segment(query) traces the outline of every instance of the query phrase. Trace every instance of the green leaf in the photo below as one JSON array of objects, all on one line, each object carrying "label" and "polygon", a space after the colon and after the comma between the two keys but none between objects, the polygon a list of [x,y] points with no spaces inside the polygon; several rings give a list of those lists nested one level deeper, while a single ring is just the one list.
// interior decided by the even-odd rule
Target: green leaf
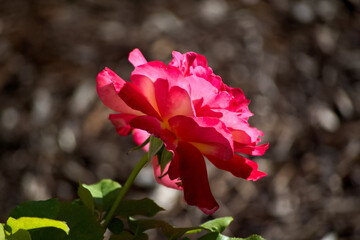
[{"label": "green leaf", "polygon": [[167,150],[163,144],[163,146],[161,150],[158,154],[158,161],[161,169],[161,173],[163,174],[166,166],[172,159],[173,158],[173,154],[172,152]]},{"label": "green leaf", "polygon": [[4,225],[0,223],[0,240],[5,240],[5,231],[3,226]]},{"label": "green leaf", "polygon": [[30,234],[32,239],[35,240],[50,240],[48,239],[55,240],[70,240],[70,237],[63,231],[57,228],[49,227],[45,228],[41,228],[30,230],[29,231]]},{"label": "green leaf", "polygon": [[211,232],[219,232],[219,233],[223,232],[228,225],[233,221],[233,218],[231,217],[221,217],[223,218],[219,218],[208,221],[201,225],[200,226],[207,230]]},{"label": "green leaf", "polygon": [[109,230],[114,234],[119,234],[124,230],[124,226],[123,222],[119,219],[117,218],[113,218],[110,222],[108,226]]},{"label": "green leaf", "polygon": [[[215,232],[211,232],[207,234],[206,234],[198,239],[201,240],[235,240],[233,239],[232,239],[222,235],[222,234]],[[242,239],[237,239],[240,240],[244,240]]]},{"label": "green leaf", "polygon": [[121,188],[121,185],[118,183],[109,179],[103,179],[97,183],[90,185],[82,184],[83,187],[90,191],[92,197],[93,197],[95,204],[95,208],[100,211],[107,211],[112,205],[117,195]]},{"label": "green leaf", "polygon": [[128,154],[132,152],[142,148],[147,144],[150,142],[150,137],[148,137],[142,144],[133,148],[127,152]]},{"label": "green leaf", "polygon": [[14,234],[7,237],[6,240],[30,240],[32,239],[30,233],[28,231],[24,230],[22,230],[22,229],[18,231]]},{"label": "green leaf", "polygon": [[135,236],[134,235],[134,240],[148,240],[148,235],[144,233],[141,233],[139,234]]},{"label": "green leaf", "polygon": [[6,226],[7,224],[10,228],[11,226],[12,235],[21,229],[26,230],[36,229],[39,228],[52,227],[60,229],[69,234],[69,228],[67,224],[65,222],[51,219],[44,218],[30,217],[21,217],[17,219],[10,217],[7,221]]},{"label": "green leaf", "polygon": [[90,191],[86,188],[79,182],[78,193],[78,197],[79,195],[80,199],[84,205],[88,208],[89,208],[92,213],[94,212],[95,204],[94,205],[94,200]]},{"label": "green leaf", "polygon": [[99,222],[97,222],[90,210],[84,206],[78,205],[62,202],[60,204],[60,208],[59,212],[58,219],[59,220],[65,221],[70,228],[70,234],[69,232],[70,239],[79,240],[102,240],[103,238],[104,230],[101,226]]},{"label": "green leaf", "polygon": [[[63,202],[59,203],[57,199],[52,199],[45,201],[38,201],[26,202],[21,204],[12,211],[10,215],[12,218],[29,217],[47,218],[56,220],[65,221],[70,229],[69,235],[71,240],[102,240],[104,232],[105,231],[97,221],[91,211],[86,207],[82,205]],[[36,234],[44,235],[42,230],[42,232],[36,232]],[[30,230],[31,237],[35,230]],[[45,230],[51,232],[55,231],[54,229]]]},{"label": "green leaf", "polygon": [[160,220],[152,219],[142,219],[138,220],[130,219],[129,223],[130,229],[136,233],[140,233],[150,229],[158,228],[161,229],[165,236],[169,239],[177,239],[181,237],[185,234],[191,234],[200,232],[204,230],[211,231],[199,239],[204,240],[265,240],[261,238],[248,238],[244,239],[240,238],[231,238],[221,234],[222,231],[230,224],[233,219],[232,217],[224,217],[209,221],[203,224],[198,227],[178,228],[172,226],[166,222]]},{"label": "green leaf", "polygon": [[150,138],[150,143],[148,155],[148,159],[151,161],[153,158],[153,157],[157,155],[157,154],[161,149],[163,145],[164,144],[162,140],[151,135]]},{"label": "green leaf", "polygon": [[148,239],[148,235],[144,233],[141,233],[135,236],[132,234],[128,232],[121,232],[121,233],[116,235],[112,235],[110,238],[110,240],[146,240]]},{"label": "green leaf", "polygon": [[129,224],[130,229],[136,233],[138,234],[150,229],[160,228],[164,234],[168,239],[177,239],[186,233],[190,231],[195,229],[199,229],[198,227],[180,228],[174,227],[169,224],[166,222],[161,220],[151,219],[142,219],[138,220],[130,219]]},{"label": "green leaf", "polygon": [[233,221],[233,218],[231,217],[222,217],[224,218],[219,218],[208,221],[201,225],[197,228],[193,230],[188,231],[186,234],[191,234],[199,232],[205,230],[212,232],[223,232],[226,227]]},{"label": "green leaf", "polygon": [[264,238],[258,235],[254,234],[255,235],[252,235],[249,237],[243,240],[266,240]]},{"label": "green leaf", "polygon": [[132,240],[134,239],[134,235],[128,232],[124,231],[116,235],[112,235],[110,238],[110,240]]},{"label": "green leaf", "polygon": [[201,240],[265,240],[265,239],[257,235],[253,235],[247,238],[242,238],[228,237],[217,232],[211,232],[205,235],[198,239]]},{"label": "green leaf", "polygon": [[159,206],[152,200],[148,198],[143,198],[145,199],[137,200],[130,200],[124,199],[120,204],[116,212],[116,215],[125,216],[131,216],[140,215],[148,217],[151,217],[155,215],[160,211],[165,210]]},{"label": "green leaf", "polygon": [[84,206],[84,204],[81,200],[81,198],[80,200],[79,198],[74,200],[73,199],[72,204],[77,205]]},{"label": "green leaf", "polygon": [[57,216],[59,211],[59,203],[57,199],[48,199],[50,200],[40,201],[31,201],[25,202],[21,204],[16,207],[11,211],[10,216],[16,219],[22,217],[36,217],[43,218],[56,219]]}]

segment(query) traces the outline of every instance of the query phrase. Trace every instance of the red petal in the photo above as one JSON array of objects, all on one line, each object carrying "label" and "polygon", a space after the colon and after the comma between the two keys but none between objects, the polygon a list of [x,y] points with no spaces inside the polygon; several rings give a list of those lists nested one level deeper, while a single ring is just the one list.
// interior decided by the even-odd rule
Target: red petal
[{"label": "red petal", "polygon": [[155,83],[155,91],[156,99],[159,111],[164,120],[166,120],[173,116],[180,115],[191,116],[195,116],[192,108],[192,103],[189,95],[187,91],[180,87],[174,86],[169,89],[169,85],[168,80],[158,79]]},{"label": "red petal", "polygon": [[190,117],[178,115],[169,119],[169,124],[172,130],[178,138],[186,142],[190,142],[198,148],[203,154],[207,154],[223,159],[231,159],[233,156],[233,140],[232,135],[226,127],[220,120],[215,118],[195,117]]},{"label": "red petal", "polygon": [[132,75],[131,78],[131,80],[137,88],[146,98],[153,108],[158,112],[158,109],[155,96],[155,87],[153,82],[152,81],[152,80],[145,76],[141,75]]},{"label": "red petal", "polygon": [[258,168],[258,164],[244,157],[235,154],[233,158],[229,160],[224,160],[212,157],[213,156],[206,156],[217,168],[230,172],[235,176],[238,177],[243,178],[247,180],[253,180],[255,181],[262,177],[266,176],[267,174],[257,170]]},{"label": "red petal", "polygon": [[130,121],[130,125],[134,128],[138,128],[146,131],[151,134],[152,134],[156,137],[158,137],[163,140],[166,146],[169,150],[171,150],[175,149],[175,144],[177,140],[175,135],[167,129],[162,127],[162,123],[156,118],[151,116],[138,116]]},{"label": "red petal", "polygon": [[146,59],[145,58],[139,49],[135,48],[137,49],[134,49],[131,53],[130,51],[129,57],[128,59],[130,63],[132,63],[133,66],[136,67],[143,64],[147,63]]},{"label": "red petal", "polygon": [[161,119],[158,113],[154,108],[149,101],[139,89],[134,84],[130,82],[126,82],[126,83],[123,87],[119,93],[120,97],[123,99],[126,104],[132,108],[140,111],[144,113],[145,114],[156,117],[156,118]]},{"label": "red petal", "polygon": [[203,106],[208,104],[213,101],[218,94],[218,89],[217,89],[209,82],[202,78],[193,75],[186,78],[184,79],[189,82],[191,89],[191,98],[192,100],[196,100],[203,99]]},{"label": "red petal", "polygon": [[132,128],[129,124],[130,120],[131,120],[136,117],[137,117],[137,115],[127,114],[110,114],[109,117],[109,119],[116,128],[116,132],[117,131],[119,135],[125,136],[131,133]]},{"label": "red petal", "polygon": [[151,61],[146,64],[140,65],[136,67],[132,73],[132,75],[141,75],[145,76],[149,78],[154,82],[158,79],[166,79],[170,77],[168,76],[174,77],[172,78],[177,79],[181,74],[179,70],[174,68],[168,68],[163,62],[157,61]]},{"label": "red petal", "polygon": [[[139,145],[140,145],[146,141],[150,135],[149,133],[143,130],[139,129],[134,129],[133,132],[133,136],[134,142]],[[149,151],[149,144],[147,144],[142,148],[146,151]]]},{"label": "red petal", "polygon": [[178,154],[179,159],[180,171],[180,175],[184,192],[184,196],[185,200],[189,205],[193,205],[198,207],[206,214],[211,214],[215,212],[219,207],[211,192],[209,184],[208,179],[205,162],[202,154],[198,150],[197,148],[188,143],[184,142],[179,142],[177,149],[175,154]]},{"label": "red petal", "polygon": [[241,144],[249,144],[258,143],[260,139],[259,136],[263,136],[263,133],[259,130],[256,128],[250,127],[248,123],[246,121],[241,127],[240,123],[237,129],[232,129],[231,131],[235,142],[237,142]]},{"label": "red petal", "polygon": [[261,136],[262,134],[263,133],[255,128],[250,127],[249,122],[248,124],[247,120],[251,115],[250,111],[240,112],[236,112],[230,111],[226,109],[207,109],[205,108],[198,113],[198,116],[203,116],[214,117],[218,118],[225,124],[227,128],[234,130],[241,130],[246,132],[250,135],[254,142],[260,134]]},{"label": "red petal", "polygon": [[238,144],[237,142],[234,142],[234,146],[235,152],[237,152],[249,155],[256,156],[262,156],[268,148],[269,147],[269,143],[267,143],[260,145],[257,146],[247,145]]},{"label": "red petal", "polygon": [[179,155],[174,153],[173,159],[171,161],[169,165],[169,174],[168,172],[169,177],[171,180],[175,180],[180,178],[180,162]]},{"label": "red petal", "polygon": [[234,88],[230,87],[225,84],[222,85],[224,91],[228,92],[232,97],[231,101],[229,103],[229,110],[234,111],[242,111],[242,108],[247,107],[250,102],[251,101],[247,100],[243,92],[240,88]]},{"label": "red petal", "polygon": [[[162,175],[164,174],[161,172],[161,168],[159,164],[158,163],[157,157],[154,157],[153,162],[153,166],[155,178],[157,182],[167,187],[173,188],[178,190],[182,190],[181,181],[177,178],[173,179],[170,179],[169,174]],[[164,173],[168,172],[170,163],[165,167],[164,172]]]},{"label": "red petal", "polygon": [[193,69],[198,66],[205,67],[203,68],[208,68],[206,58],[202,55],[198,54],[194,52],[190,52],[183,54],[180,53],[176,51],[173,51],[172,56],[173,54],[173,59],[169,64],[169,66],[172,66],[178,68],[183,74],[187,76],[188,75],[193,74]]},{"label": "red petal", "polygon": [[131,108],[118,96],[118,92],[122,89],[126,82],[110,69],[106,67],[103,71],[98,74],[97,79],[97,91],[99,96],[104,104],[108,107],[113,110],[121,113],[134,114],[139,115],[141,113]]}]

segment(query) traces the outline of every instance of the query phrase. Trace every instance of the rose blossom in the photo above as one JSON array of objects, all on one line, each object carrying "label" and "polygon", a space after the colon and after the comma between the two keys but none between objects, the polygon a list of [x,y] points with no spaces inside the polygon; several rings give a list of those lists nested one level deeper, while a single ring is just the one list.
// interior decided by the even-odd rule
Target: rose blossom
[{"label": "rose blossom", "polygon": [[164,142],[166,149],[173,153],[173,157],[162,172],[156,157],[153,162],[155,178],[160,184],[184,191],[184,197],[187,204],[198,206],[205,214],[213,214],[219,207],[210,190],[204,156],[218,168],[230,172],[235,176],[250,180],[256,180],[266,175],[258,170],[258,164],[236,153],[258,156],[263,155],[269,144],[258,145],[262,132],[248,125],[248,118],[252,115],[248,108],[249,103],[240,88],[232,88],[224,84],[219,76],[215,75],[208,65],[205,57],[193,52],[183,54],[173,51],[173,60],[167,65],[158,61],[147,62],[140,50],[136,49],[129,54],[129,60],[135,68],[131,75],[131,82],[125,81],[108,68],[99,73],[97,77],[97,92],[105,105],[118,113],[108,115],[120,135],[127,135],[133,132],[134,140],[140,145],[151,134],[159,138]]}]

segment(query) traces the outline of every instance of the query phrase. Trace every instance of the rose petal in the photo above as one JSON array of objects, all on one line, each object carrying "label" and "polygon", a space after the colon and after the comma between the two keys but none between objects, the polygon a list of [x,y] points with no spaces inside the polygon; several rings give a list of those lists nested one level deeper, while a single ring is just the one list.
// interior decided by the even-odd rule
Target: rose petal
[{"label": "rose petal", "polygon": [[131,53],[130,51],[129,57],[128,59],[130,63],[132,63],[133,66],[136,67],[143,64],[147,63],[147,61],[139,49],[135,48],[137,49],[134,49]]},{"label": "rose petal", "polygon": [[230,111],[226,109],[213,109],[205,108],[200,111],[197,116],[212,117],[218,118],[230,129],[236,130],[239,129],[243,130],[246,129],[250,128],[249,124],[248,124],[247,120],[251,114],[250,111],[246,112],[236,112]]},{"label": "rose petal", "polygon": [[249,155],[256,156],[262,156],[268,148],[269,147],[269,143],[266,143],[261,145],[255,146],[249,145],[237,144],[235,141],[234,146],[235,152],[237,152]]},{"label": "rose petal", "polygon": [[98,74],[97,79],[97,91],[99,96],[104,104],[111,109],[118,112],[130,114],[140,115],[141,113],[131,108],[118,96],[118,92],[122,89],[126,82],[110,69],[106,67],[103,71]]},{"label": "rose petal", "polygon": [[178,138],[183,141],[190,142],[197,147],[202,153],[216,156],[220,158],[227,159],[231,159],[233,156],[233,140],[231,134],[226,127],[220,120],[215,118],[195,117],[190,117],[178,115],[169,119],[169,124],[172,130]]},{"label": "rose petal", "polygon": [[229,104],[229,110],[234,111],[241,111],[242,108],[247,107],[250,102],[251,101],[247,100],[243,92],[240,88],[234,88],[230,87],[225,84],[223,84],[223,87],[224,91],[228,92],[232,97],[232,99]]},{"label": "rose petal", "polygon": [[[161,167],[158,162],[157,157],[154,157],[153,161],[153,165],[155,180],[159,183],[167,187],[173,188],[178,190],[182,190],[181,181],[177,178],[176,178],[173,180],[170,179],[169,174],[165,174],[165,176],[161,171]],[[164,173],[167,173],[169,169],[170,164],[171,163],[167,164],[164,170]]]},{"label": "rose petal", "polygon": [[132,128],[129,124],[129,122],[134,118],[138,116],[136,115],[128,114],[124,114],[120,113],[122,114],[111,114],[109,115],[109,119],[116,128],[116,132],[117,131],[119,135],[125,136],[131,133]]},{"label": "rose petal", "polygon": [[136,67],[132,73],[132,75],[142,75],[147,77],[153,81],[154,83],[157,79],[161,78],[162,79],[166,79],[170,77],[168,76],[175,78],[173,79],[177,79],[181,74],[178,69],[172,68],[168,68],[163,62],[157,61],[151,61],[146,64],[140,65]]},{"label": "rose petal", "polygon": [[174,86],[169,89],[169,84],[167,80],[163,79],[158,79],[155,83],[155,92],[157,104],[159,108],[159,111],[162,117],[166,122],[170,117],[178,115],[194,116],[194,112],[192,107],[192,103],[189,95],[187,91],[177,86]]},{"label": "rose petal", "polygon": [[171,62],[167,65],[179,68],[181,66],[183,58],[183,54],[179,53],[181,52],[173,51],[172,54],[173,58]]},{"label": "rose petal", "polygon": [[177,139],[175,135],[167,129],[163,127],[161,122],[156,118],[151,116],[140,116],[135,118],[130,121],[130,125],[134,128],[138,128],[146,131],[149,133],[154,135],[154,136],[159,138],[164,141],[166,147],[170,150],[174,150]]},{"label": "rose petal", "polygon": [[194,52],[190,52],[183,54],[180,53],[176,51],[173,51],[172,56],[173,54],[173,59],[169,64],[169,66],[172,66],[177,68],[186,76],[193,74],[193,70],[196,66],[207,67],[207,62],[206,58],[202,55],[198,54]]},{"label": "rose petal", "polygon": [[[146,141],[150,135],[149,133],[143,130],[139,129],[134,129],[133,132],[133,136],[134,142],[139,145],[140,145]],[[146,151],[149,151],[149,144],[147,144],[142,148]]]},{"label": "rose petal", "polygon": [[[169,169],[168,173],[169,177],[171,180],[175,180],[180,179],[180,162],[179,155],[174,152],[173,158],[170,162],[169,165]],[[175,149],[176,151],[176,148]]]},{"label": "rose petal", "polygon": [[231,128],[231,132],[233,136],[234,141],[241,144],[249,144],[258,143],[260,139],[259,136],[263,136],[263,132],[262,132],[256,128],[250,127],[248,123],[246,121],[241,127],[239,123],[239,125],[236,130],[232,129]]},{"label": "rose petal", "polygon": [[204,106],[209,104],[210,101],[211,103],[216,96],[217,96],[218,92],[218,91],[212,84],[205,80],[201,78],[194,76],[190,76],[186,78],[186,81],[189,82],[191,90],[191,99],[194,101],[201,99],[203,99],[202,105]]},{"label": "rose petal", "polygon": [[[217,92],[217,94],[207,102],[208,108],[215,109],[225,109],[229,108],[230,103],[233,97],[227,92],[223,91],[221,92]],[[217,87],[216,89],[218,90]]]},{"label": "rose petal", "polygon": [[147,98],[139,89],[137,86],[130,82],[126,82],[126,83],[122,88],[119,93],[120,96],[128,106],[139,111],[140,111],[145,114],[156,117],[156,118],[161,119],[160,115],[159,114],[151,104]]},{"label": "rose petal", "polygon": [[224,160],[210,156],[206,156],[217,168],[230,172],[235,176],[238,177],[243,178],[247,180],[253,180],[255,181],[262,177],[266,176],[267,174],[257,170],[258,168],[258,164],[242,156],[235,154],[233,158],[229,160]]},{"label": "rose petal", "polygon": [[158,112],[158,108],[155,96],[155,89],[154,84],[152,81],[152,80],[145,76],[141,75],[131,75],[131,80],[141,93],[146,97],[148,101],[154,109]]},{"label": "rose petal", "polygon": [[184,192],[184,196],[185,200],[189,205],[193,205],[199,207],[204,213],[208,214],[212,214],[217,210],[219,206],[213,196],[209,185],[205,162],[202,154],[198,150],[197,148],[188,143],[180,141],[178,145],[175,154],[178,154],[179,159],[180,171],[180,176],[182,181],[182,185]]}]

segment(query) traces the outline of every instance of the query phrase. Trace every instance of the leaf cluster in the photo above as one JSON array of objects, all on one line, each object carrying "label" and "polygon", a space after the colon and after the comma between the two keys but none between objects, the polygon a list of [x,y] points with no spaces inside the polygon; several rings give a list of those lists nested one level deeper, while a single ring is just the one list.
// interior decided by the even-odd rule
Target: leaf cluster
[{"label": "leaf cluster", "polygon": [[[51,199],[43,201],[31,201],[25,202],[16,207],[12,210],[6,223],[0,225],[0,240],[45,240],[49,239],[60,240],[99,240],[104,239],[105,230],[101,225],[117,194],[121,189],[121,185],[114,181],[108,179],[104,179],[99,182],[91,185],[79,184],[78,192],[79,198],[71,203],[66,202],[62,202],[56,199]],[[113,219],[108,226],[111,233],[110,240],[137,240],[148,239],[147,230],[152,229],[160,229],[166,238],[171,240],[180,239],[188,239],[191,234],[202,232],[206,232],[199,240],[239,240],[242,238],[233,238],[227,237],[221,234],[233,219],[229,217],[220,218],[209,221],[199,226],[184,228],[175,227],[164,221],[151,218],[164,209],[148,198],[143,199],[135,200],[124,199],[120,204]],[[258,236],[253,236],[245,239],[248,240],[261,240],[262,238]],[[148,218],[138,218],[142,216]]]},{"label": "leaf cluster", "polygon": [[[71,203],[59,201],[58,199],[51,199],[43,201],[31,201],[25,202],[19,205],[12,210],[6,222],[0,225],[0,240],[101,240],[105,238],[112,240],[144,240],[148,239],[147,230],[154,229],[160,229],[166,238],[170,240],[174,240],[181,239],[188,240],[192,234],[202,234],[199,240],[265,240],[259,236],[254,235],[245,239],[228,237],[222,234],[225,229],[232,221],[233,217],[226,217],[214,219],[197,226],[182,228],[173,226],[162,220],[153,218],[156,214],[164,209],[159,206],[152,200],[148,198],[136,200],[123,199],[119,204],[115,211],[115,215],[109,214],[122,188],[121,184],[109,179],[103,179],[97,183],[90,185],[79,183],[78,192],[79,199],[77,199]],[[163,173],[166,166],[172,157],[172,152],[168,151],[161,140],[151,136],[142,146],[150,142],[147,159],[153,159],[156,155]],[[107,219],[111,219],[109,224],[104,224]]]}]

